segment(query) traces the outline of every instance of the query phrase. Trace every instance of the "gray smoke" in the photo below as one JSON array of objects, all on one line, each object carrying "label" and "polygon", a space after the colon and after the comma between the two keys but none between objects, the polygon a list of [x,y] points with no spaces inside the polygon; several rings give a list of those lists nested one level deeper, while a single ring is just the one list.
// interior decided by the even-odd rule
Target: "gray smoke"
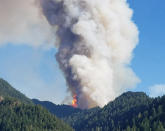
[{"label": "gray smoke", "polygon": [[137,29],[135,25],[131,20],[132,14],[132,10],[128,6],[126,0],[58,0],[41,0],[41,8],[43,13],[52,27],[55,31],[57,36],[56,45],[58,49],[58,53],[56,55],[57,60],[59,63],[60,67],[64,73],[70,92],[71,91],[72,95],[77,94],[78,100],[78,107],[83,108],[90,108],[96,106],[103,106],[126,90],[130,88],[135,87],[139,80],[136,76],[132,70],[129,65],[132,58],[132,53],[138,41],[138,33]]},{"label": "gray smoke", "polygon": [[103,106],[125,91],[136,86],[139,80],[130,67],[130,63],[133,55],[132,54],[135,47],[138,41],[138,31],[135,25],[132,21],[132,11],[129,7],[126,0],[0,0],[0,45],[5,43],[28,44],[34,46],[44,46],[55,44],[58,50],[56,57],[61,69],[64,73],[68,86],[68,91],[71,91],[72,96],[77,95],[78,103],[78,107],[83,108],[90,108],[96,106]]}]

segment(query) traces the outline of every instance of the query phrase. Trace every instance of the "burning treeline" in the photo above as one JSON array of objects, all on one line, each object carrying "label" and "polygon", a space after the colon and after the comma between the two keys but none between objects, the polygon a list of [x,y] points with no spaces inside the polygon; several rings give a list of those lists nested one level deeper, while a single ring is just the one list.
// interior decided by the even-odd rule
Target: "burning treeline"
[{"label": "burning treeline", "polygon": [[68,89],[71,93],[74,101],[76,97],[76,107],[83,108],[90,108],[96,106],[103,106],[129,88],[135,87],[139,80],[129,66],[132,58],[133,49],[135,48],[138,41],[138,31],[135,25],[131,20],[132,15],[132,11],[129,7],[126,0],[11,0],[0,0],[0,14],[1,18],[0,25],[1,30],[0,35],[0,44],[5,42],[7,43],[11,42],[20,43],[27,43],[31,45],[40,46],[43,44],[48,45],[47,43],[55,41],[58,52],[56,58],[64,74],[68,85]]},{"label": "burning treeline", "polygon": [[52,27],[56,32],[57,39],[56,40],[56,44],[58,47],[58,52],[56,55],[57,60],[59,63],[60,67],[64,73],[68,86],[74,98],[76,93],[77,101],[77,106],[81,108],[88,108],[96,106],[103,106],[127,89],[135,86],[139,81],[135,74],[129,66],[132,56],[132,52],[136,45],[138,41],[138,33],[137,29],[135,25],[131,20],[132,14],[132,10],[128,6],[126,0],[41,0],[41,5],[43,13]]},{"label": "burning treeline", "polygon": [[73,107],[77,108],[78,106],[77,101],[78,103],[77,99],[77,95],[75,95],[73,96],[72,105]]}]

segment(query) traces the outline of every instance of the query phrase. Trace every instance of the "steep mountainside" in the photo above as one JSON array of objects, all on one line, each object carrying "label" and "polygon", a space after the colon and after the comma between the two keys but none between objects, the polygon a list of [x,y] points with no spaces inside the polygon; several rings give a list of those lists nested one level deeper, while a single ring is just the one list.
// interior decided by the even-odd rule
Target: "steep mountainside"
[{"label": "steep mountainside", "polygon": [[31,100],[21,93],[13,88],[12,86],[5,81],[1,79],[0,80],[0,131],[73,131],[73,130],[70,126],[66,124],[54,115],[52,115],[49,111],[42,107],[38,105],[33,104]]},{"label": "steep mountainside", "polygon": [[[128,92],[123,94],[108,104],[103,108],[98,108],[98,107],[87,110],[81,110],[65,115],[58,115],[59,112],[53,112],[60,117],[66,122],[72,126],[76,131],[165,131],[165,96],[160,98],[160,97],[153,99],[147,96],[145,93],[141,92]],[[62,108],[63,106],[57,108],[61,109],[61,114],[62,112]],[[57,110],[55,105],[53,110]],[[67,106],[64,108],[68,108]],[[40,104],[43,105],[43,103]]]},{"label": "steep mountainside", "polygon": [[62,121],[57,118],[57,117],[53,115],[41,106],[37,106],[28,104],[24,104],[17,100],[14,100],[10,98],[6,98],[0,102],[0,131],[72,131],[74,130]]},{"label": "steep mountainside", "polygon": [[32,104],[32,101],[23,94],[18,91],[11,86],[8,82],[2,79],[0,79],[0,96],[6,97],[10,97],[15,98],[23,102],[28,104]]},{"label": "steep mountainside", "polygon": [[91,109],[85,112],[81,112],[73,114],[71,116],[64,118],[63,119],[68,123],[77,131],[165,131],[165,96],[156,98],[154,99],[149,98],[145,93],[139,92],[127,92],[122,95],[114,100],[115,101],[111,102],[103,108],[102,109],[94,110]]},{"label": "steep mountainside", "polygon": [[120,128],[124,129],[127,125],[130,119],[146,108],[146,105],[148,105],[153,101],[149,97],[144,94],[146,93],[138,92],[134,93],[132,92],[129,92],[125,93],[111,102],[103,108],[101,109],[90,109],[89,111],[76,113],[68,117],[64,118],[63,119],[78,131],[89,130],[100,130],[115,130],[120,127]]}]

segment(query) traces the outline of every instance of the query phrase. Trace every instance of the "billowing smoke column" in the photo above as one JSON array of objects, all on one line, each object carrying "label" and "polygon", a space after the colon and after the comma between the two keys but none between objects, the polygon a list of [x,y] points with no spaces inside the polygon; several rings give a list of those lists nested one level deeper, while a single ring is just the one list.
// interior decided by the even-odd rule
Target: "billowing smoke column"
[{"label": "billowing smoke column", "polygon": [[132,58],[132,53],[138,41],[138,33],[137,29],[135,25],[131,20],[132,14],[132,10],[128,6],[126,0],[41,0],[41,4],[42,10],[48,21],[54,30],[56,30],[56,44],[58,47],[58,52],[56,55],[57,60],[59,63],[60,67],[64,73],[69,89],[73,96],[77,95],[78,103],[78,107],[83,108],[90,108],[96,106],[103,106],[126,90],[135,86],[139,81],[139,80],[129,66],[130,62]]}]

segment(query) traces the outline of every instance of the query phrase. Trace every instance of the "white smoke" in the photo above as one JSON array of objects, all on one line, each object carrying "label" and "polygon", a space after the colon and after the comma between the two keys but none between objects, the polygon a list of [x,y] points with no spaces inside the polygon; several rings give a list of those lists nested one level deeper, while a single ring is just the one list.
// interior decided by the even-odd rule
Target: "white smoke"
[{"label": "white smoke", "polygon": [[135,25],[131,20],[133,11],[129,7],[126,0],[58,0],[41,0],[41,5],[43,9],[43,12],[46,17],[51,25],[55,28],[56,26],[56,35],[59,39],[56,44],[60,47],[57,54],[57,59],[65,75],[69,88],[72,93],[72,95],[77,94],[78,96],[78,106],[81,108],[88,108],[96,106],[103,106],[126,90],[135,87],[139,80],[136,76],[130,67],[130,62],[132,58],[132,53],[138,42],[138,31]]},{"label": "white smoke", "polygon": [[140,80],[138,79],[130,67],[130,63],[133,55],[132,53],[138,42],[138,31],[135,25],[131,20],[133,11],[129,7],[126,0],[0,0],[0,45],[5,43],[26,44],[34,46],[46,46],[55,42],[58,49],[56,57],[61,69],[63,70],[68,86],[68,90],[73,94],[71,95],[77,94],[78,102],[78,107],[83,108],[90,108],[96,106],[103,106],[128,89],[135,87]]},{"label": "white smoke", "polygon": [[[52,28],[48,23],[46,19],[40,14],[39,5],[37,8],[37,1],[33,0],[0,0],[0,45],[9,43],[20,44],[27,44],[33,46],[44,46],[49,47],[53,45],[54,43],[55,37],[54,37],[52,32]],[[45,44],[45,43],[49,43],[50,44]]]}]

